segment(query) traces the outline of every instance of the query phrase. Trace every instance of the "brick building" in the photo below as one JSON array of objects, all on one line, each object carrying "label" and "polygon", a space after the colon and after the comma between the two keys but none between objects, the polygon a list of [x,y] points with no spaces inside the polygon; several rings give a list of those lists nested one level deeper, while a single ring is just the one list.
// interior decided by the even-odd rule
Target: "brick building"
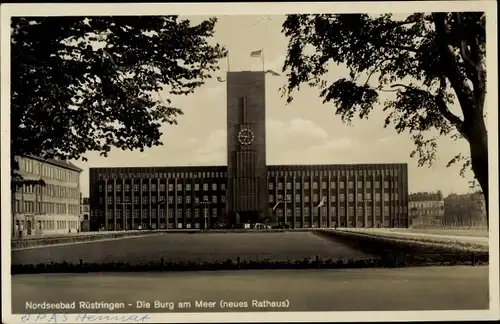
[{"label": "brick building", "polygon": [[347,226],[354,227],[408,227],[408,181],[406,164],[289,165],[266,165],[265,106],[265,72],[239,72],[229,72],[227,76],[227,166],[196,166],[129,168],[91,168],[89,176],[90,190],[91,230],[117,230],[147,228],[212,228],[227,223],[235,225],[265,221],[287,224],[292,228]]},{"label": "brick building", "polygon": [[12,202],[13,206],[15,236],[27,236],[51,234],[63,234],[78,231],[80,226],[79,222],[80,208],[80,181],[79,177],[82,170],[71,163],[65,161],[52,159],[46,160],[35,157],[16,157],[20,167],[19,173],[26,179],[33,180],[44,180],[47,185],[24,186],[14,193]]},{"label": "brick building", "polygon": [[425,192],[410,194],[409,197],[409,215],[412,228],[413,227],[434,227],[443,225],[444,221],[444,202],[442,193],[440,191],[436,192]]}]

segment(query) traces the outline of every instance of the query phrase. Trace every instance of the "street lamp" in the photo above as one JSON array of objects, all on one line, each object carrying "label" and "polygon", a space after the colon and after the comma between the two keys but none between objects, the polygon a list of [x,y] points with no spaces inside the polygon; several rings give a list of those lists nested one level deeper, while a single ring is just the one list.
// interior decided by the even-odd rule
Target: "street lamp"
[{"label": "street lamp", "polygon": [[[125,205],[130,205],[133,203],[129,202],[121,202],[123,203],[118,203],[116,204],[122,205],[123,215],[123,216],[125,220],[125,226],[124,230],[127,231],[128,224],[127,223],[127,218],[125,210]],[[130,216],[133,217],[133,215]]]},{"label": "street lamp", "polygon": [[205,206],[202,208],[207,209],[208,207],[207,213],[204,213],[204,217],[205,223],[204,229],[208,229],[208,222],[207,217],[208,219],[208,213],[210,208],[211,202],[207,200],[205,200],[197,204],[195,204],[195,208],[201,205]]}]

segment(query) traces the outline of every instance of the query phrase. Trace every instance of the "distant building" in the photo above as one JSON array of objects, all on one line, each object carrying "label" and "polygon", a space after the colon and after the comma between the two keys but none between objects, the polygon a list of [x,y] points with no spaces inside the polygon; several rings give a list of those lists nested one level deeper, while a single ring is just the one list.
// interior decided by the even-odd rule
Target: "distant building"
[{"label": "distant building", "polygon": [[444,202],[442,193],[439,191],[437,192],[425,192],[410,194],[408,198],[409,200],[409,215],[412,227],[435,227],[443,225],[444,213]]},{"label": "distant building", "polygon": [[407,164],[401,163],[375,164],[291,165],[266,165],[266,133],[265,72],[240,71],[227,73],[227,166],[136,167],[112,168],[91,168],[89,173],[91,221],[91,230],[119,230],[155,228],[214,228],[221,224],[239,226],[244,224],[270,221],[287,225],[291,228],[344,227],[408,227],[408,175]]},{"label": "distant building", "polygon": [[46,160],[30,156],[16,157],[20,167],[19,173],[27,180],[45,180],[46,186],[34,185],[26,185],[14,192],[12,203],[15,236],[28,236],[77,232],[80,227],[80,174],[82,170],[71,163],[62,160],[50,159]]},{"label": "distant building", "polygon": [[90,205],[89,198],[87,197],[83,197],[82,199],[81,206],[80,231],[85,232],[91,231],[90,230]]},{"label": "distant building", "polygon": [[444,223],[446,226],[469,227],[481,227],[486,226],[486,209],[484,197],[481,191],[476,193],[457,195],[459,194],[451,194],[444,199],[445,212]]}]

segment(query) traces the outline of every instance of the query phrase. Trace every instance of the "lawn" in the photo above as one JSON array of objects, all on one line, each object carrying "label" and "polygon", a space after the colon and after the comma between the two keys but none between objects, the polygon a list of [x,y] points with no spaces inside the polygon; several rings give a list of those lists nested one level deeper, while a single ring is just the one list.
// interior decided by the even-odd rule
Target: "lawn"
[{"label": "lawn", "polygon": [[100,242],[89,242],[64,246],[45,247],[12,251],[12,264],[27,264],[57,262],[64,262],[77,263],[81,259],[87,262],[113,261],[130,262],[145,262],[164,258],[168,261],[190,261],[194,262],[234,260],[239,257],[243,260],[259,260],[268,259],[277,261],[286,260],[301,260],[305,258],[315,258],[318,254],[322,259],[353,258],[360,258],[369,256],[335,241],[317,235],[311,232],[285,232],[281,233],[219,233],[215,234],[201,233],[192,234],[180,233],[170,233],[138,237],[132,237]]}]

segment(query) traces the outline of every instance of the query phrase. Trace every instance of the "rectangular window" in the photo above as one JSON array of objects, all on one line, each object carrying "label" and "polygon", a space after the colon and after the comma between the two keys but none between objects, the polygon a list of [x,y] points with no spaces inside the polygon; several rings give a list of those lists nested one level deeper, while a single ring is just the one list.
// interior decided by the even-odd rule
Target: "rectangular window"
[{"label": "rectangular window", "polygon": [[142,187],[143,192],[144,191],[148,191],[148,184],[143,184]]},{"label": "rectangular window", "polygon": [[204,183],[203,186],[203,191],[208,191],[208,183]]},{"label": "rectangular window", "polygon": [[297,190],[301,188],[301,183],[299,182],[296,183],[296,188]]},{"label": "rectangular window", "polygon": [[389,197],[389,193],[384,193],[384,201],[389,201],[390,200]]},{"label": "rectangular window", "polygon": [[156,202],[157,198],[156,196],[151,196],[151,203],[156,204],[157,200]]},{"label": "rectangular window", "polygon": [[215,203],[213,204],[217,203],[217,196],[212,196],[212,203]]},{"label": "rectangular window", "polygon": [[381,198],[381,197],[380,193],[376,193],[375,198],[376,202],[379,202]]},{"label": "rectangular window", "polygon": [[358,181],[357,184],[358,188],[362,188],[363,184],[361,181]]},{"label": "rectangular window", "polygon": [[199,183],[195,183],[195,191],[199,191]]},{"label": "rectangular window", "polygon": [[371,193],[367,192],[368,193],[365,193],[366,200],[371,201],[372,199]]},{"label": "rectangular window", "polygon": [[178,204],[182,203],[182,196],[177,196],[177,202]]},{"label": "rectangular window", "polygon": [[212,191],[217,191],[217,183],[212,183]]},{"label": "rectangular window", "polygon": [[344,182],[340,182],[339,184],[339,188],[342,189],[344,189]]},{"label": "rectangular window", "polygon": [[171,183],[169,183],[168,186],[168,191],[173,191],[174,187],[175,186]]},{"label": "rectangular window", "polygon": [[139,184],[134,184],[134,192],[138,192],[139,190]]},{"label": "rectangular window", "polygon": [[177,184],[177,191],[182,191],[182,184]]},{"label": "rectangular window", "polygon": [[305,190],[309,189],[309,182],[304,182],[304,189],[307,189]]},{"label": "rectangular window", "polygon": [[143,198],[142,196],[142,202],[143,204],[147,204],[148,202],[148,197],[144,196]]},{"label": "rectangular window", "polygon": [[307,203],[309,202],[309,197],[310,196],[306,195],[304,197],[304,202]]},{"label": "rectangular window", "polygon": [[348,200],[349,202],[353,202],[354,198],[354,195],[353,194],[349,194],[348,196]]},{"label": "rectangular window", "polygon": [[112,197],[108,197],[108,204],[112,204],[113,202],[113,201]]},{"label": "rectangular window", "polygon": [[389,189],[389,182],[388,181],[384,181],[384,187],[385,189]]},{"label": "rectangular window", "polygon": [[108,192],[112,192],[113,188],[111,184],[108,184],[107,186],[107,190]]},{"label": "rectangular window", "polygon": [[135,204],[139,204],[139,197],[137,196],[134,197],[134,202]]},{"label": "rectangular window", "polygon": [[286,188],[287,190],[291,190],[292,188],[292,183],[291,182],[287,182],[286,184]]},{"label": "rectangular window", "polygon": [[365,187],[368,189],[371,189],[371,182],[369,181],[365,183]]},{"label": "rectangular window", "polygon": [[345,200],[345,194],[341,193],[339,197],[340,201],[340,202],[344,202]]},{"label": "rectangular window", "polygon": [[151,184],[151,190],[152,192],[156,192],[157,190],[157,185],[155,184]]},{"label": "rectangular window", "polygon": [[117,192],[121,192],[121,188],[122,190],[121,184],[116,184],[116,190]]},{"label": "rectangular window", "polygon": [[159,186],[161,192],[164,192],[165,190],[165,184],[160,184],[160,188]]}]

